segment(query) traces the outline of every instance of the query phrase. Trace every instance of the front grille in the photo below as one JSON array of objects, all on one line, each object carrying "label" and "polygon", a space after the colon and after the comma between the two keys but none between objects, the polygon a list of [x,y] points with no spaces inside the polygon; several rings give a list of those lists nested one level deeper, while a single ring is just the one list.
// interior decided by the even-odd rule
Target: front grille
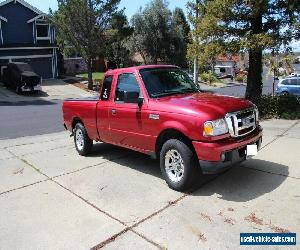
[{"label": "front grille", "polygon": [[226,116],[226,120],[229,131],[232,137],[239,137],[244,136],[250,133],[255,130],[257,121],[256,120],[256,112],[254,108],[243,110],[236,112],[227,114]]}]

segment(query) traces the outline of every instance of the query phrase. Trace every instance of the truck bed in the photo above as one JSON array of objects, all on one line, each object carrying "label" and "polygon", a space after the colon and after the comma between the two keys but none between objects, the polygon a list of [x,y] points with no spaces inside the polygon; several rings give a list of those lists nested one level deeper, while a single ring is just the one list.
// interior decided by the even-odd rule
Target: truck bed
[{"label": "truck bed", "polygon": [[82,98],[66,99],[63,103],[62,109],[63,111],[63,118],[65,122],[65,126],[66,126],[68,130],[72,131],[73,122],[80,120],[84,125],[87,131],[90,138],[94,140],[98,140],[99,138],[97,130],[97,107],[99,100],[99,96],[91,96],[93,97]]}]

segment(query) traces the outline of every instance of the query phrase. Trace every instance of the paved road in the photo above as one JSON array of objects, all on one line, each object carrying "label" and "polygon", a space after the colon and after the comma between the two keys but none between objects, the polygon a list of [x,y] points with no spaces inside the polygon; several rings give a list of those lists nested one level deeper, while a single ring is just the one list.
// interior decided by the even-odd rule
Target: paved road
[{"label": "paved road", "polygon": [[[245,96],[246,86],[236,86],[232,87],[233,86],[230,87],[220,88],[213,90],[213,92],[221,94],[235,96],[239,97],[243,97]],[[270,94],[272,93],[273,85],[273,77],[270,75],[268,75],[268,70],[265,66],[264,68],[263,75],[263,83],[264,81],[263,90],[263,94]],[[294,66],[295,72],[300,73],[300,64],[295,64]]]},{"label": "paved road", "polygon": [[52,133],[62,131],[64,130],[63,125],[63,120],[61,114],[61,109],[62,101],[58,100],[53,100],[49,101],[43,100],[29,101],[10,103],[3,102],[2,103],[0,99],[0,115],[1,119],[0,126],[0,140],[6,139],[10,139],[19,137],[35,135]]}]

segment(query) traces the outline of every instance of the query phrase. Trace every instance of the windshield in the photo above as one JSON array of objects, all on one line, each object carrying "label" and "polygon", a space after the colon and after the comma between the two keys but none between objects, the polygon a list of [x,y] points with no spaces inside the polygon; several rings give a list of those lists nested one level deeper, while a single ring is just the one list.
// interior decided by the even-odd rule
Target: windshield
[{"label": "windshield", "polygon": [[139,70],[141,75],[144,83],[149,95],[149,97],[153,98],[170,95],[177,94],[187,93],[200,92],[191,79],[186,73],[177,68],[150,68],[146,69]]}]

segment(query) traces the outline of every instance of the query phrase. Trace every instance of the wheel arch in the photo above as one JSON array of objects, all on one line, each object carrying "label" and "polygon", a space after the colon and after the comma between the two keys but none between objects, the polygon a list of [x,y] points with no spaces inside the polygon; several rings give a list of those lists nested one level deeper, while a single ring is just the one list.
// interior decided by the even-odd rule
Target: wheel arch
[{"label": "wheel arch", "polygon": [[185,143],[191,148],[194,153],[195,151],[192,142],[192,141],[185,133],[180,130],[176,128],[167,128],[160,132],[160,133],[156,140],[155,147],[155,154],[156,158],[159,158],[159,155],[163,145],[165,142],[171,139],[177,139],[182,141]]},{"label": "wheel arch", "polygon": [[78,117],[77,116],[73,118],[72,121],[72,131],[73,131],[77,123],[79,123],[83,124],[84,127],[84,124],[82,120]]}]

